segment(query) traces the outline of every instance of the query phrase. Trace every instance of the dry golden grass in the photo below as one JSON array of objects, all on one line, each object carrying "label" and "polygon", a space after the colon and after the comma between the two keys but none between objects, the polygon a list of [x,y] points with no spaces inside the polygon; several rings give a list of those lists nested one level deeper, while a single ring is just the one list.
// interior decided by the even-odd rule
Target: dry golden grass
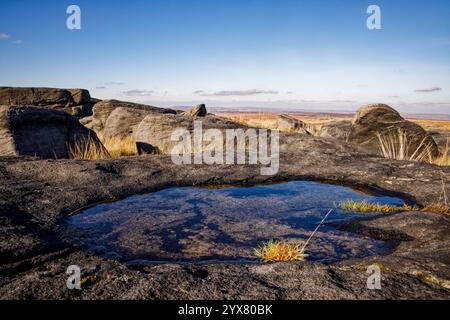
[{"label": "dry golden grass", "polygon": [[448,215],[450,215],[450,205],[446,189],[446,185],[443,172],[441,172],[441,180],[442,190],[440,196],[439,201],[428,203],[423,209],[423,211],[437,213]]},{"label": "dry golden grass", "polygon": [[100,139],[112,158],[122,157],[127,156],[134,156],[138,155],[138,152],[135,139],[131,136],[123,138],[119,138],[115,137],[114,138],[106,139],[103,137]]},{"label": "dry golden grass", "polygon": [[365,214],[370,213],[393,213],[405,211],[416,211],[420,209],[415,206],[411,206],[404,204],[402,207],[385,204],[383,205],[375,203],[371,203],[367,201],[362,201],[346,200],[338,204],[338,207],[343,210],[346,211],[356,212]]},{"label": "dry golden grass", "polygon": [[135,140],[132,136],[124,138],[117,138],[105,139],[102,135],[97,135],[102,144],[102,146],[92,138],[84,139],[78,139],[75,143],[68,145],[69,158],[76,160],[99,160],[104,159],[138,155],[138,152]]},{"label": "dry golden grass", "polygon": [[436,120],[416,119],[409,119],[410,121],[418,124],[428,131],[439,131],[450,132],[450,121],[446,120]]},{"label": "dry golden grass", "polygon": [[[220,115],[242,124],[253,127],[260,128],[277,129],[277,117],[280,113],[272,112],[225,112],[223,113],[217,113]],[[351,120],[351,116],[343,115],[337,115],[331,114],[331,115],[316,113],[301,113],[293,112],[287,114],[295,118],[303,121],[308,124],[315,125],[319,129],[325,124],[336,121],[347,120]]]},{"label": "dry golden grass", "polygon": [[448,139],[447,139],[445,148],[443,151],[441,156],[434,159],[433,159],[432,163],[441,166],[449,166],[450,164],[450,155],[449,157],[450,148],[449,150],[450,144],[450,140]]},{"label": "dry golden grass", "polygon": [[271,240],[265,243],[264,243],[257,249],[255,249],[255,254],[262,262],[266,263],[286,261],[298,261],[303,260],[306,256],[302,250],[301,246],[299,244],[295,244],[289,243],[285,241],[279,241]]},{"label": "dry golden grass", "polygon": [[[276,118],[279,113],[275,112],[219,112],[218,114],[244,124],[254,124],[259,127],[276,128]],[[346,120],[348,121],[352,120],[352,115],[350,114],[325,113],[321,112],[293,112],[288,114],[307,123],[314,124],[320,126],[330,122]],[[439,131],[450,132],[450,121],[448,120],[420,119],[408,118],[406,119],[418,124],[428,131]]]},{"label": "dry golden grass", "polygon": [[79,160],[94,160],[105,159],[110,158],[110,155],[106,149],[93,138],[89,137],[89,138],[78,139],[77,141],[68,145],[68,153],[70,159]]},{"label": "dry golden grass", "polygon": [[439,214],[450,215],[450,207],[447,205],[443,203],[432,203],[430,204],[429,204],[422,209],[422,211],[427,212],[437,213]]},{"label": "dry golden grass", "polygon": [[433,144],[427,140],[427,137],[424,137],[420,144],[416,147],[413,147],[411,136],[410,138],[405,130],[397,129],[399,130],[390,131],[386,133],[376,133],[379,147],[384,157],[390,159],[401,160],[418,161],[431,163],[433,162],[432,149]]}]

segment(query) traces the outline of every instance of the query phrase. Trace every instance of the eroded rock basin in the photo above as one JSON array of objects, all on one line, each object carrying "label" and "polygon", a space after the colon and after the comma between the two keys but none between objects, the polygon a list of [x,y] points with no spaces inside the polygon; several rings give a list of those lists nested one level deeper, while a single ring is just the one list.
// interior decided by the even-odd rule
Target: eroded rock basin
[{"label": "eroded rock basin", "polygon": [[[67,219],[68,238],[76,243],[85,245],[97,254],[131,264],[142,264],[172,262],[185,263],[234,263],[248,263],[255,262],[254,249],[263,242],[272,239],[281,239],[303,243],[330,209],[335,208],[326,221],[329,222],[353,218],[358,213],[346,213],[335,207],[338,202],[349,199],[373,201],[384,204],[402,205],[403,201],[399,198],[370,196],[345,187],[306,181],[293,181],[286,183],[245,187],[202,188],[196,187],[178,187],[143,195],[133,196],[117,202],[97,205]],[[389,248],[386,243],[349,232],[338,230],[325,223],[312,239],[306,250],[309,260],[330,261],[381,254]]]}]

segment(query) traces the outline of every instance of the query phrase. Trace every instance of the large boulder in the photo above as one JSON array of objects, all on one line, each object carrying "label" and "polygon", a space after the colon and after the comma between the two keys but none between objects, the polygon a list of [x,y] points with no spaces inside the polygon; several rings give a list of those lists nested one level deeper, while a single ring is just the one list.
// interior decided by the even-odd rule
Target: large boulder
[{"label": "large boulder", "polygon": [[302,121],[289,115],[283,114],[277,116],[277,128],[279,131],[288,132],[292,132],[306,134],[313,134],[315,131],[315,127]]},{"label": "large boulder", "polygon": [[69,89],[47,88],[3,87],[0,87],[0,105],[21,105],[36,106],[54,109],[60,109],[65,111],[68,113],[77,117],[89,116],[92,112],[92,103],[89,91],[82,89]]},{"label": "large boulder", "polygon": [[349,121],[344,121],[346,120],[342,121],[337,121],[325,124],[321,128],[316,134],[316,136],[324,138],[333,138],[345,141],[347,141],[348,138],[350,133],[352,123]]},{"label": "large boulder", "polygon": [[103,130],[103,134],[104,138],[109,139],[115,138],[122,139],[128,136],[133,136],[136,129],[139,124],[146,116],[155,112],[150,110],[142,109],[135,109],[122,107],[118,107],[112,111],[107,119]]},{"label": "large boulder", "polygon": [[173,114],[177,111],[169,109],[159,108],[152,106],[134,103],[115,100],[104,100],[95,104],[93,108],[93,116],[92,129],[98,133],[103,133],[107,119],[114,110],[118,108],[127,108],[133,110],[141,110],[164,114],[166,113]]},{"label": "large boulder", "polygon": [[207,115],[207,110],[205,104],[200,104],[182,113],[182,115],[194,117],[203,117]]},{"label": "large boulder", "polygon": [[372,104],[360,108],[357,112],[352,122],[351,129],[348,137],[348,141],[359,145],[369,151],[385,156],[391,153],[391,157],[398,159],[427,160],[435,157],[439,155],[438,147],[432,137],[419,125],[406,120],[395,110],[389,106],[384,104]]},{"label": "large boulder", "polygon": [[35,156],[42,158],[69,158],[69,146],[73,146],[75,142],[82,142],[90,140],[100,144],[96,137],[95,133],[86,128],[74,117],[61,110],[57,110],[45,108],[28,106],[0,106],[0,156],[18,156],[22,155]]},{"label": "large boulder", "polygon": [[[156,114],[155,113],[146,116],[140,123],[136,129],[135,136],[138,149],[140,153],[152,153],[171,154],[174,146],[179,142],[171,140],[171,136],[174,131],[179,128],[186,129],[191,135],[194,131],[194,122],[197,119],[181,114]],[[202,119],[201,122],[203,130],[212,129],[219,129],[224,135],[226,129],[231,129],[244,128],[244,126],[217,116],[212,115],[208,115]],[[202,150],[197,150],[193,147],[193,152],[201,151],[209,145],[206,143],[202,146]]]},{"label": "large boulder", "polygon": [[449,132],[441,131],[430,131],[432,132],[428,132],[433,138],[435,141],[441,153],[445,155],[450,154],[450,134]]}]

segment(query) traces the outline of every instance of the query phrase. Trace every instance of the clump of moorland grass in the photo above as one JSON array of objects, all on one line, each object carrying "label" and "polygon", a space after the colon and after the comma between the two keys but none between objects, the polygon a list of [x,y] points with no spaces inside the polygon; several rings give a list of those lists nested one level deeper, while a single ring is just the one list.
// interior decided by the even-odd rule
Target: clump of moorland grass
[{"label": "clump of moorland grass", "polygon": [[92,160],[107,159],[111,157],[109,153],[105,147],[95,139],[89,137],[87,138],[78,138],[75,142],[68,144],[67,148],[68,150],[68,155],[70,159],[79,160]]},{"label": "clump of moorland grass", "polygon": [[439,201],[428,203],[423,209],[423,211],[437,213],[441,214],[450,215],[450,205],[449,200],[447,195],[446,186],[444,178],[444,174],[441,172],[442,191],[440,196]]},{"label": "clump of moorland grass", "polygon": [[383,134],[379,133],[376,133],[378,140],[378,145],[383,156],[390,159],[416,161],[432,163],[434,159],[432,153],[432,148],[433,144],[428,139],[428,137],[424,137],[418,146],[414,148],[412,143],[413,141],[406,131],[401,129],[393,130]]},{"label": "clump of moorland grass", "polygon": [[303,251],[303,249],[300,244],[295,244],[284,241],[271,240],[265,243],[264,243],[257,249],[255,249],[255,255],[259,258],[261,262],[268,263],[274,262],[291,261],[299,261],[304,259],[307,255]]},{"label": "clump of moorland grass", "polygon": [[135,139],[132,135],[122,138],[118,137],[108,138],[100,137],[100,139],[110,155],[113,158],[128,156],[134,156],[138,155],[138,152]]},{"label": "clump of moorland grass", "polygon": [[139,155],[134,137],[130,136],[123,138],[114,137],[112,138],[105,138],[101,135],[97,135],[101,143],[91,137],[79,139],[68,145],[69,158],[76,160],[98,160],[128,156],[134,156]]},{"label": "clump of moorland grass", "polygon": [[449,166],[450,164],[450,158],[449,154],[450,150],[450,139],[448,138],[447,137],[446,146],[444,150],[443,149],[442,155],[434,159],[432,163],[441,166]]},{"label": "clump of moorland grass", "polygon": [[430,203],[423,208],[422,211],[427,212],[437,213],[439,214],[450,215],[450,206],[443,203]]},{"label": "clump of moorland grass", "polygon": [[412,146],[412,140],[403,129],[399,129],[396,131],[391,131],[385,134],[377,133],[378,145],[382,154],[385,158],[397,160],[405,160],[429,163],[441,166],[450,166],[450,146],[449,139],[447,139],[446,147],[440,156],[434,157],[432,151],[432,142],[427,141],[427,137],[423,138],[419,146],[414,149]]},{"label": "clump of moorland grass", "polygon": [[387,204],[383,204],[373,203],[366,201],[345,200],[339,203],[337,207],[345,211],[363,213],[363,214],[374,213],[394,213],[406,211],[416,211],[420,209],[415,206],[411,206],[404,204],[401,206],[395,206]]}]

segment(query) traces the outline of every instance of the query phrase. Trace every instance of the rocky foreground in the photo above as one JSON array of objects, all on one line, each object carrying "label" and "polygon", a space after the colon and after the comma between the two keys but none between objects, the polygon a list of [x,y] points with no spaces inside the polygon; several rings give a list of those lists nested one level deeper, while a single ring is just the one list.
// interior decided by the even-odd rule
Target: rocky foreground
[{"label": "rocky foreground", "polygon": [[[392,242],[392,252],[386,255],[327,265],[312,262],[282,263],[266,265],[158,265],[134,268],[96,256],[84,249],[62,241],[58,231],[61,219],[71,212],[93,203],[118,199],[134,194],[152,191],[175,185],[195,185],[237,183],[256,183],[269,180],[266,176],[260,176],[257,166],[175,166],[167,156],[147,155],[139,157],[99,161],[43,160],[24,158],[5,158],[0,161],[0,212],[1,226],[0,253],[1,265],[0,296],[4,299],[107,299],[169,299],[186,298],[234,299],[252,298],[257,299],[364,298],[450,298],[449,269],[450,219],[446,216],[423,212],[408,212],[370,219],[362,218],[340,226],[367,236]],[[441,174],[448,181],[450,173],[449,169],[412,162],[394,162],[370,155],[336,140],[326,140],[305,135],[300,136],[293,134],[282,137],[280,173],[271,180],[309,179],[349,185],[362,189],[399,195],[419,204],[438,200],[442,189]],[[81,265],[85,277],[84,288],[79,293],[66,289],[66,268],[73,264]],[[382,266],[382,290],[367,290],[366,285],[367,275],[365,269],[376,261]]]},{"label": "rocky foreground", "polygon": [[[362,124],[373,125],[373,112],[364,112],[370,109],[387,111],[377,117],[387,127],[397,126],[423,135],[422,141],[429,136],[421,128],[413,127],[392,109],[383,105],[364,109],[351,125],[327,129],[327,134],[340,133],[339,137],[312,134],[313,130],[300,123],[289,124],[290,119],[283,118],[286,133],[280,133],[280,171],[274,176],[262,176],[258,165],[175,165],[163,151],[166,133],[173,128],[166,121],[189,124],[198,117],[206,118],[205,122],[222,128],[240,126],[205,113],[204,105],[184,113],[177,111],[114,101],[95,101],[83,91],[60,90],[53,91],[35,90],[17,95],[12,87],[0,90],[0,104],[8,104],[0,109],[0,141],[8,142],[7,155],[0,158],[0,298],[5,299],[398,299],[450,299],[450,217],[426,212],[407,212],[372,218],[359,218],[339,224],[338,228],[388,242],[392,250],[385,255],[326,264],[314,262],[281,263],[262,265],[224,264],[196,265],[168,264],[144,266],[129,266],[97,256],[63,236],[62,227],[64,218],[81,208],[100,202],[117,200],[132,195],[154,191],[173,186],[243,184],[304,179],[345,185],[364,191],[398,196],[410,203],[422,206],[442,201],[442,190],[449,188],[450,168],[415,162],[387,160],[370,150],[374,132]],[[22,138],[27,134],[31,137],[36,128],[41,142],[51,141],[53,136],[58,138],[57,145],[63,148],[72,137],[71,130],[89,130],[88,135],[120,135],[135,134],[160,152],[134,157],[86,161],[30,157],[35,146]],[[82,291],[67,290],[67,267],[75,264],[82,268]],[[375,263],[382,269],[382,290],[367,290],[367,267]],[[426,145],[433,153],[437,152],[434,141]],[[59,102],[48,105],[56,96]],[[44,130],[50,126],[53,131]]]}]

